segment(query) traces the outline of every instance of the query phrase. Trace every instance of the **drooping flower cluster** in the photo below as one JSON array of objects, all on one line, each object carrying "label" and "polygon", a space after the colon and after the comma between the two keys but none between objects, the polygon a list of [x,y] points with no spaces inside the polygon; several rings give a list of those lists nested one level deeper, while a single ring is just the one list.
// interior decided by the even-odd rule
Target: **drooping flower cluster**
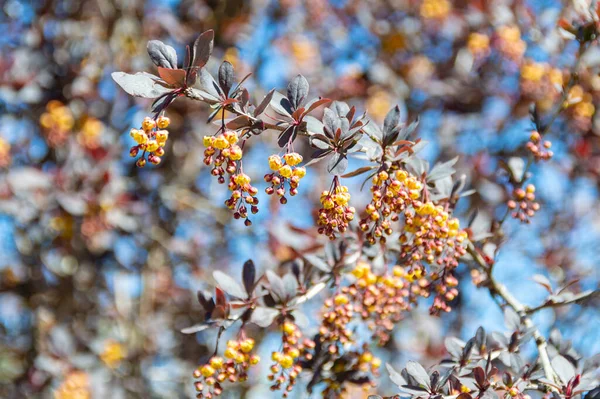
[{"label": "drooping flower cluster", "polygon": [[513,199],[509,200],[507,204],[508,208],[512,211],[511,216],[525,223],[529,223],[531,219],[540,208],[540,204],[535,201],[535,186],[532,184],[528,184],[525,189],[521,188],[515,188],[513,191]]},{"label": "drooping flower cluster", "polygon": [[259,201],[256,195],[258,193],[258,189],[250,184],[252,179],[241,171],[240,173],[230,176],[229,189],[232,193],[230,198],[225,201],[225,204],[229,209],[234,210],[234,218],[237,219],[243,218],[246,226],[250,226],[251,222],[248,216],[248,209],[245,204],[250,205],[250,212],[255,215],[258,211],[258,206]]},{"label": "drooping flower cluster", "polygon": [[326,349],[331,355],[337,353],[344,344],[353,342],[353,335],[352,330],[348,327],[354,315],[354,308],[350,300],[349,296],[343,293],[340,293],[331,298],[326,299],[322,316],[322,322],[319,331],[319,339],[321,343],[327,346]]},{"label": "drooping flower cluster", "polygon": [[210,173],[214,176],[218,176],[218,180],[221,185],[225,182],[225,173],[231,175],[235,174],[238,169],[238,165],[237,161],[241,161],[243,154],[243,149],[237,144],[239,139],[236,131],[226,131],[215,136],[204,136],[203,143],[206,148],[204,152],[204,164],[214,166]]},{"label": "drooping flower cluster", "polygon": [[401,249],[401,258],[412,266],[417,266],[424,262],[444,268],[454,269],[458,264],[458,258],[466,252],[462,244],[467,237],[466,232],[461,230],[459,220],[451,217],[450,213],[440,205],[436,205],[430,201],[423,202],[415,201],[412,208],[406,212],[404,232],[400,235]]},{"label": "drooping flower cluster", "polygon": [[391,223],[399,220],[399,217],[406,209],[414,201],[420,197],[423,185],[418,179],[403,170],[397,170],[392,178],[388,172],[382,171],[373,177],[373,186],[371,187],[372,199],[365,209],[366,216],[360,220],[359,225],[362,231],[367,232],[366,237],[367,241],[374,244],[378,238],[384,244],[386,240],[386,236],[393,234]]},{"label": "drooping flower cluster", "polygon": [[315,345],[313,341],[305,338],[301,343],[302,334],[297,325],[290,321],[285,321],[282,326],[282,348],[278,351],[272,352],[272,357],[273,363],[270,368],[271,373],[268,375],[268,379],[274,383],[270,388],[273,391],[281,390],[285,384],[285,387],[282,396],[286,399],[292,390],[302,369],[299,363],[299,359],[311,360],[312,356],[307,350],[314,349]]},{"label": "drooping flower cluster", "polygon": [[290,195],[295,196],[298,192],[298,188],[300,181],[306,174],[306,168],[296,166],[301,163],[303,159],[300,154],[292,152],[284,155],[283,158],[277,155],[271,155],[268,159],[269,167],[273,172],[264,176],[264,181],[272,185],[266,188],[265,192],[269,195],[275,194],[280,197],[280,204],[287,204],[285,183],[288,182]]},{"label": "drooping flower cluster", "polygon": [[155,119],[148,117],[144,118],[141,129],[131,129],[130,134],[137,144],[130,148],[130,157],[136,157],[142,150],[142,155],[135,164],[139,167],[144,167],[146,164],[146,154],[148,154],[147,161],[157,166],[161,162],[161,158],[164,154],[164,147],[168,139],[169,133],[166,129],[170,123],[169,117],[160,116]]},{"label": "drooping flower cluster", "polygon": [[536,160],[548,160],[553,157],[553,153],[550,149],[552,145],[551,141],[545,140],[542,143],[542,137],[538,131],[533,131],[530,136],[530,141],[527,142],[526,147],[531,154],[535,157]]},{"label": "drooping flower cluster", "polygon": [[355,311],[373,332],[373,337],[381,345],[385,344],[390,338],[390,333],[397,322],[401,320],[403,312],[409,309],[409,284],[406,280],[407,275],[402,267],[396,265],[389,274],[377,275],[371,271],[371,266],[365,262],[359,262],[351,273],[357,280],[349,286],[343,288],[342,292],[350,297]]},{"label": "drooping flower cluster", "polygon": [[227,342],[227,347],[222,356],[213,356],[208,363],[198,367],[194,372],[194,378],[198,380],[195,384],[195,388],[198,393],[196,397],[209,399],[219,395],[223,392],[223,388],[222,384],[227,381],[233,383],[238,381],[242,382],[248,380],[248,372],[251,366],[258,364],[260,360],[259,356],[251,353],[254,347],[255,341],[251,338],[243,338],[239,340],[231,340]]},{"label": "drooping flower cluster", "polygon": [[350,221],[354,219],[355,208],[348,206],[350,198],[351,197],[346,186],[339,185],[336,180],[332,191],[323,191],[321,195],[320,200],[322,207],[318,212],[318,223],[319,227],[318,232],[327,236],[333,241],[336,237],[336,232],[344,233],[346,230]]},{"label": "drooping flower cluster", "polygon": [[[452,301],[459,292],[453,287],[448,290],[449,285],[446,280],[450,277],[452,272],[458,265],[458,259],[466,253],[465,242],[468,233],[461,229],[458,219],[452,218],[449,212],[440,205],[435,205],[430,201],[425,202],[415,201],[412,208],[406,213],[404,233],[400,235],[401,250],[400,259],[411,268],[411,272],[418,278],[418,285],[411,288],[412,293],[427,297],[432,293],[437,293],[430,311],[431,314],[438,314],[442,311],[447,312],[451,310],[447,302]],[[427,276],[426,263],[430,266],[431,271]]]}]

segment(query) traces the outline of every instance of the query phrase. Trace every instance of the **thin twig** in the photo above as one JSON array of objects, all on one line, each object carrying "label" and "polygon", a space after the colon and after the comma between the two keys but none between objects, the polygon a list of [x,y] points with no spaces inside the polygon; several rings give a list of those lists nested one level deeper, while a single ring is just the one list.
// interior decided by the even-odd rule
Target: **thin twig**
[{"label": "thin twig", "polygon": [[580,303],[597,296],[600,296],[600,290],[590,290],[575,295],[571,298],[567,300],[557,302],[552,299],[548,300],[542,304],[532,308],[526,308],[525,312],[529,315],[533,314],[543,309],[559,307],[574,304]]}]

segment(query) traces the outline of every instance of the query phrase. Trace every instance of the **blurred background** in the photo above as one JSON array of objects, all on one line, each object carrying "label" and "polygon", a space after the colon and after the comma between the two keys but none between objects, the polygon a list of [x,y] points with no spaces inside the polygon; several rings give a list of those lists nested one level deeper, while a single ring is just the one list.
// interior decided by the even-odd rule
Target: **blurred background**
[{"label": "blurred background", "polygon": [[[0,353],[0,398],[192,398],[192,372],[214,349],[214,334],[182,335],[179,330],[202,320],[195,291],[211,287],[213,269],[227,270],[237,277],[245,260],[252,257],[261,272],[295,257],[297,249],[322,245],[315,231],[313,214],[297,210],[313,209],[330,180],[319,163],[310,169],[297,195],[284,207],[268,201],[262,181],[269,154],[278,152],[273,133],[253,138],[245,150],[245,171],[259,184],[261,209],[248,229],[224,208],[227,187],[219,185],[202,162],[202,137],[217,130],[206,124],[207,106],[180,98],[166,111],[172,122],[166,154],[161,165],[137,169],[127,150],[133,143],[128,131],[150,113],[150,101],[131,98],[110,79],[113,71],[156,73],[146,51],[146,41],[157,38],[176,48],[181,61],[186,47],[202,30],[215,29],[215,49],[207,68],[214,73],[224,58],[236,66],[237,76],[253,73],[246,86],[257,101],[272,87],[283,91],[290,78],[301,72],[311,83],[311,94],[345,101],[380,122],[392,105],[400,104],[405,121],[422,118],[417,135],[430,143],[422,155],[431,162],[460,156],[457,168],[477,193],[460,201],[457,213],[464,226],[477,208],[473,230],[485,234],[492,219],[502,217],[511,190],[501,164],[514,155],[523,156],[532,126],[528,111],[533,101],[543,114],[553,109],[579,46],[557,30],[557,19],[584,20],[589,1],[525,0],[292,0],[278,1],[192,0],[5,0],[0,3]],[[574,104],[556,120],[547,138],[553,142],[554,159],[531,169],[541,208],[528,226],[510,218],[495,270],[498,280],[508,285],[519,299],[532,306],[541,303],[548,293],[531,278],[535,273],[548,277],[555,289],[575,280],[570,290],[598,289],[600,253],[599,173],[600,169],[600,50],[596,44],[583,56],[580,78],[569,95]],[[486,292],[473,286],[467,267],[460,266],[461,293],[450,314],[430,318],[424,305],[399,324],[392,342],[377,354],[398,366],[413,358],[430,365],[444,356],[443,338],[451,334],[468,339],[480,324],[488,330],[504,331],[503,314]],[[539,312],[534,319],[546,335],[554,326],[579,354],[589,356],[600,351],[598,302]],[[265,378],[252,378],[224,397],[271,397]],[[360,210],[370,199],[369,190],[359,191],[361,179],[344,182],[351,187],[353,205]],[[278,332],[256,331],[263,359],[268,358]],[[384,371],[378,394],[395,394]],[[311,150],[297,145],[307,160]],[[304,332],[315,332],[315,326],[309,324]],[[296,397],[304,397],[299,383]]]}]

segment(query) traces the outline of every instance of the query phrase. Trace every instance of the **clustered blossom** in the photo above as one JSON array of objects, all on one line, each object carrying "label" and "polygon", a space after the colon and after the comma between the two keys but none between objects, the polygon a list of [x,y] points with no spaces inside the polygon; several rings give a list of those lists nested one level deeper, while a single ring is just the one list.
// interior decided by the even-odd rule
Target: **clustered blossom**
[{"label": "clustered blossom", "polygon": [[315,343],[308,339],[301,340],[303,335],[297,325],[290,321],[285,321],[282,326],[282,346],[280,350],[273,352],[271,357],[274,363],[270,366],[270,373],[267,378],[274,383],[269,387],[273,391],[284,389],[282,396],[286,399],[292,390],[302,369],[299,363],[299,359],[311,360],[312,356],[307,350],[314,349]]},{"label": "clustered blossom", "polygon": [[458,293],[453,284],[448,284],[448,280],[454,283],[455,279],[451,275],[452,271],[457,267],[459,258],[466,253],[465,242],[467,235],[465,231],[460,229],[460,224],[457,218],[452,218],[449,212],[440,205],[435,205],[430,201],[425,202],[415,201],[411,210],[407,211],[404,231],[400,236],[401,249],[400,258],[409,265],[414,273],[426,274],[424,264],[429,264],[433,271],[426,278],[419,281],[419,288],[415,290],[423,296],[429,296],[429,293],[435,292],[436,296],[430,310],[430,314],[437,314],[442,311],[449,312],[452,308],[447,304],[454,299]]},{"label": "clustered blossom", "polygon": [[226,131],[215,136],[204,136],[203,143],[206,148],[204,152],[204,162],[207,166],[214,165],[210,173],[214,176],[218,176],[218,180],[220,184],[225,183],[225,173],[231,175],[235,174],[238,169],[238,161],[242,160],[243,152],[241,147],[237,144],[239,139],[236,131]]},{"label": "clustered blossom", "polygon": [[336,237],[336,232],[344,233],[346,230],[350,221],[354,219],[355,208],[348,206],[350,198],[351,197],[346,186],[340,186],[335,182],[332,191],[323,191],[320,198],[322,206],[318,212],[318,223],[319,227],[318,232],[327,236],[333,241]]},{"label": "clustered blossom", "polygon": [[285,182],[288,182],[290,195],[295,196],[298,192],[298,188],[300,181],[306,174],[306,168],[296,166],[302,162],[303,158],[299,153],[291,152],[293,153],[286,153],[283,158],[278,155],[271,155],[268,159],[269,167],[273,173],[265,174],[264,181],[272,185],[264,190],[269,195],[276,194],[280,199],[281,204],[287,203]]},{"label": "clustered blossom", "polygon": [[553,104],[560,95],[560,89],[563,85],[563,73],[561,69],[552,67],[548,64],[535,62],[531,60],[528,60],[521,65],[521,88],[523,95],[530,99],[535,101],[539,109],[543,111],[551,109]]},{"label": "clustered blossom", "polygon": [[258,364],[260,360],[259,356],[251,353],[256,342],[251,338],[243,338],[238,340],[231,340],[227,342],[227,347],[222,356],[213,356],[208,363],[198,367],[193,374],[195,379],[200,380],[195,383],[195,387],[198,394],[195,396],[200,399],[205,398],[209,399],[222,394],[223,390],[222,384],[227,381],[234,383],[238,381],[242,382],[248,380],[248,372],[251,366]]},{"label": "clustered blossom", "polygon": [[243,218],[246,226],[250,226],[251,222],[248,216],[248,209],[244,203],[250,205],[250,212],[255,215],[258,211],[258,206],[259,201],[257,197],[258,189],[250,184],[252,179],[241,171],[240,173],[230,176],[229,189],[232,193],[230,198],[225,201],[225,204],[229,209],[234,210],[234,218],[237,219]]},{"label": "clustered blossom", "polygon": [[322,322],[319,331],[319,339],[322,344],[326,345],[326,350],[331,354],[337,353],[344,344],[353,342],[353,335],[349,325],[354,315],[354,308],[347,294],[340,293],[331,298],[326,299],[324,305],[324,310],[322,316]]},{"label": "clustered blossom", "polygon": [[548,160],[553,157],[553,153],[550,149],[552,145],[551,141],[546,140],[542,141],[542,135],[537,131],[533,131],[530,136],[530,141],[525,145],[529,152],[533,155],[536,160]]},{"label": "clustered blossom", "polygon": [[46,105],[46,112],[40,116],[40,124],[46,134],[48,143],[52,147],[58,147],[64,145],[75,124],[75,120],[70,108],[59,101],[53,100]]},{"label": "clustered blossom", "polygon": [[495,46],[501,54],[502,54],[507,58],[515,62],[519,62],[525,52],[527,45],[521,36],[521,32],[518,26],[512,25],[506,25],[501,27],[497,31],[495,41]]},{"label": "clustered blossom", "polygon": [[407,274],[401,266],[394,266],[391,273],[380,275],[373,273],[369,264],[365,262],[359,262],[351,273],[356,279],[354,283],[342,289],[342,292],[350,297],[355,311],[373,332],[373,337],[381,345],[385,344],[389,339],[395,324],[401,320],[403,312],[409,309],[410,284],[407,280]]},{"label": "clustered blossom", "polygon": [[73,371],[68,373],[63,382],[54,393],[54,399],[88,399],[92,397],[90,389],[90,383],[88,374],[83,371]]},{"label": "clustered blossom", "polygon": [[141,129],[131,129],[130,135],[138,145],[130,147],[130,156],[135,157],[142,151],[142,155],[135,164],[139,167],[144,167],[146,164],[146,153],[148,153],[147,161],[157,166],[161,161],[161,157],[165,154],[164,147],[168,139],[169,133],[166,129],[170,123],[169,117],[160,116],[155,119],[148,117],[144,118]]},{"label": "clustered blossom", "polygon": [[386,237],[393,233],[391,223],[399,220],[399,215],[401,215],[412,202],[420,197],[423,186],[419,180],[404,170],[397,170],[392,178],[388,172],[382,171],[373,177],[373,186],[371,187],[372,199],[365,209],[366,217],[360,220],[359,225],[362,231],[367,232],[366,237],[367,241],[374,244],[378,238],[382,243],[386,243]]},{"label": "clustered blossom", "polygon": [[535,186],[532,184],[528,184],[525,189],[519,187],[513,190],[513,199],[509,200],[507,204],[508,208],[512,211],[511,216],[514,218],[526,223],[530,223],[530,220],[540,208],[540,204],[535,201]]}]

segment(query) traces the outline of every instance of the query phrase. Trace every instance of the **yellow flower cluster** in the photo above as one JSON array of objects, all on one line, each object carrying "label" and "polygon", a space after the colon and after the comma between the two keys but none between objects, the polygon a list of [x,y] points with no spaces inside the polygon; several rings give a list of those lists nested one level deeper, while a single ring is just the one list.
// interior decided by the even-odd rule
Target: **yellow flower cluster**
[{"label": "yellow flower cluster", "polygon": [[576,118],[589,119],[594,115],[595,111],[595,107],[593,104],[593,96],[589,93],[584,91],[581,85],[575,85],[569,90],[567,102],[565,105],[570,107],[573,110],[571,111]]},{"label": "yellow flower cluster", "polygon": [[52,147],[63,146],[74,126],[75,122],[72,112],[69,108],[59,101],[53,100],[48,103],[46,107],[46,112],[41,115],[40,120],[40,124],[47,136],[48,144]]},{"label": "yellow flower cluster", "polygon": [[332,192],[327,191],[323,191],[321,195],[320,200],[322,207],[318,212],[318,225],[321,226],[318,230],[319,234],[323,234],[328,236],[333,241],[336,237],[336,232],[343,233],[345,232],[350,221],[354,219],[355,208],[348,206],[350,198],[351,197],[346,186],[342,186],[335,184]]},{"label": "yellow flower cluster", "polygon": [[306,339],[301,343],[302,334],[297,325],[290,321],[286,321],[281,325],[282,333],[282,347],[280,351],[272,352],[271,358],[273,362],[270,368],[269,380],[274,384],[270,387],[272,391],[281,390],[286,383],[283,395],[283,397],[287,397],[292,390],[302,369],[299,363],[300,358],[307,360],[312,359],[312,355],[306,351],[309,349],[314,349],[315,345],[313,341]]},{"label": "yellow flower cluster", "polygon": [[397,170],[392,176],[386,171],[381,171],[373,177],[373,186],[371,187],[372,199],[365,209],[366,216],[360,220],[359,225],[362,231],[367,232],[366,237],[367,241],[374,244],[378,238],[382,242],[386,241],[385,235],[390,236],[393,232],[391,227],[391,223],[399,219],[399,215],[403,213],[405,209],[421,196],[423,185],[418,179],[404,170]]},{"label": "yellow flower cluster", "polygon": [[484,56],[488,54],[490,50],[490,40],[488,36],[484,34],[476,32],[471,32],[467,40],[467,48],[474,56],[479,57]]},{"label": "yellow flower cluster", "polygon": [[222,185],[225,181],[224,174],[227,173],[230,175],[234,174],[238,169],[237,161],[241,160],[243,156],[243,149],[237,144],[239,140],[237,133],[234,131],[226,131],[216,136],[204,136],[203,140],[203,144],[207,147],[204,152],[204,162],[207,166],[214,165],[211,174],[218,177],[218,182]]},{"label": "yellow flower cluster", "polygon": [[126,356],[126,350],[122,344],[116,341],[112,340],[108,340],[104,345],[104,349],[100,355],[101,360],[110,368],[116,368]]},{"label": "yellow flower cluster", "polygon": [[499,51],[506,57],[514,61],[519,61],[523,55],[526,49],[526,42],[521,37],[521,33],[519,27],[515,25],[504,25],[497,30],[498,41],[497,39],[496,44]]},{"label": "yellow flower cluster", "polygon": [[100,144],[100,138],[104,127],[103,123],[99,120],[91,117],[87,117],[84,121],[82,125],[79,133],[77,137],[78,142],[84,147],[90,150],[93,150],[98,148]]},{"label": "yellow flower cluster", "polygon": [[387,272],[379,275],[373,272],[370,265],[365,262],[358,262],[356,266],[351,273],[357,280],[348,287],[343,288],[342,292],[350,297],[355,310],[373,333],[373,338],[381,345],[385,344],[390,338],[390,333],[396,323],[401,319],[403,314],[409,307],[410,283],[414,277],[413,271],[407,274],[401,266],[395,266],[391,273]]},{"label": "yellow flower cluster", "polygon": [[67,375],[63,382],[53,394],[54,399],[88,399],[92,397],[90,390],[90,387],[88,374],[82,371],[73,371]]},{"label": "yellow flower cluster", "polygon": [[287,180],[290,188],[289,192],[292,197],[297,194],[300,181],[306,174],[306,169],[303,167],[296,167],[302,162],[303,158],[300,154],[294,152],[290,153],[286,153],[283,158],[277,155],[271,155],[268,159],[269,167],[273,173],[264,175],[264,180],[272,185],[266,188],[265,192],[269,195],[276,194],[280,197],[280,203],[284,204],[288,202],[285,197],[286,191],[285,183]]},{"label": "yellow flower cluster", "polygon": [[254,348],[255,342],[252,338],[245,338],[240,340],[231,340],[227,342],[227,346],[222,357],[218,356],[213,356],[208,363],[197,368],[194,372],[194,378],[198,380],[195,384],[196,391],[198,392],[196,398],[210,398],[221,395],[223,391],[222,383],[228,381],[232,383],[238,381],[242,382],[247,380],[249,368],[259,363],[260,359],[259,356],[251,353]]},{"label": "yellow flower cluster", "polygon": [[148,117],[144,118],[141,129],[131,129],[130,135],[137,144],[130,149],[130,157],[136,157],[139,153],[139,151],[143,151],[142,157],[135,163],[139,167],[144,167],[146,164],[145,154],[148,153],[148,162],[157,165],[161,162],[161,158],[164,154],[164,147],[168,139],[169,133],[165,129],[170,125],[170,121],[168,117],[161,116],[155,119]]},{"label": "yellow flower cluster", "polygon": [[248,210],[244,203],[251,206],[250,210],[252,214],[256,214],[258,211],[258,206],[259,200],[255,197],[258,193],[258,189],[250,184],[251,182],[251,178],[243,172],[230,176],[230,181],[228,187],[232,193],[230,198],[225,201],[225,204],[229,209],[234,210],[234,218],[237,219],[243,218],[246,226],[250,226],[252,222],[248,218]]},{"label": "yellow flower cluster", "polygon": [[521,65],[521,89],[523,95],[536,101],[537,106],[541,111],[545,111],[551,109],[555,101],[560,95],[560,89],[563,84],[563,73],[560,69],[551,67],[549,64],[536,62],[528,60]]},{"label": "yellow flower cluster", "polygon": [[447,17],[451,10],[451,4],[449,0],[424,0],[421,4],[420,11],[421,16],[426,19],[443,19]]},{"label": "yellow flower cluster", "polygon": [[10,152],[11,146],[9,142],[4,139],[0,137],[0,167],[6,167],[10,165],[11,161],[11,157]]}]

